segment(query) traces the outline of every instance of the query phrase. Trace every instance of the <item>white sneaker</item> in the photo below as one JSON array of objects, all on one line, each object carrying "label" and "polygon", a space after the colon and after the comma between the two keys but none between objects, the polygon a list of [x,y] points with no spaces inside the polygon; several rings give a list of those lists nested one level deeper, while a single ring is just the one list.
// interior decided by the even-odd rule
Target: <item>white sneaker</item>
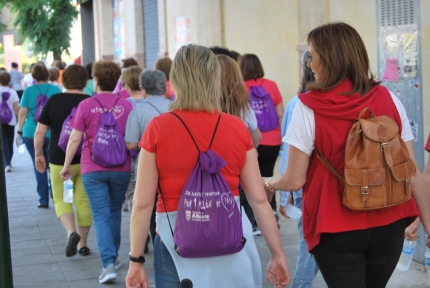
[{"label": "white sneaker", "polygon": [[117,273],[116,275],[114,264],[110,264],[107,268],[103,268],[101,275],[99,277],[99,283],[102,283],[100,284],[111,282],[117,278]]},{"label": "white sneaker", "polygon": [[8,164],[5,168],[5,172],[11,172],[11,166],[9,165]]},{"label": "white sneaker", "polygon": [[257,226],[253,228],[253,235],[255,236],[262,235],[262,234],[259,228]]},{"label": "white sneaker", "polygon": [[121,266],[122,264],[118,258],[115,260],[115,270],[118,270]]}]

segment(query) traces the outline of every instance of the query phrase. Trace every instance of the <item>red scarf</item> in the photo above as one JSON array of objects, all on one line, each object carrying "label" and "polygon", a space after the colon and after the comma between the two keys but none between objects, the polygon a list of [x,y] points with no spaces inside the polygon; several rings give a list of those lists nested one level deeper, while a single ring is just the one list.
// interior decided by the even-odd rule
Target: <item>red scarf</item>
[{"label": "red scarf", "polygon": [[[313,152],[307,173],[307,181],[303,188],[303,233],[308,245],[308,250],[311,251],[319,242],[321,232],[331,233],[358,230],[387,225],[400,219],[419,215],[414,200],[389,208],[365,212],[352,210],[342,205],[343,186],[337,179],[321,162]],[[314,111],[315,121],[315,140],[314,145],[338,171],[342,176],[344,172],[345,147],[348,134],[353,122],[364,108],[371,108],[376,116],[387,115],[396,121],[399,127],[399,132],[401,136],[402,123],[397,109],[388,90],[380,85],[376,85],[369,93],[362,97],[358,94],[344,96],[338,95],[351,90],[353,84],[346,78],[340,85],[329,91],[312,91],[298,95],[299,99],[307,106]],[[416,217],[410,219],[412,222]]]}]

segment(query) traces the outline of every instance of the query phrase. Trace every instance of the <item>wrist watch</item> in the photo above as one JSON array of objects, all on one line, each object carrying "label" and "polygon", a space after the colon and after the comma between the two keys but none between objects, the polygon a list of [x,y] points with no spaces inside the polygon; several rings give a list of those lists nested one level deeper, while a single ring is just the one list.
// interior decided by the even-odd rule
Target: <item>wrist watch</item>
[{"label": "wrist watch", "polygon": [[22,135],[22,131],[17,131],[18,136],[19,135]]},{"label": "wrist watch", "polygon": [[143,256],[141,256],[137,258],[138,257],[134,257],[131,255],[131,251],[129,254],[129,260],[133,262],[141,263],[145,263],[145,257]]}]

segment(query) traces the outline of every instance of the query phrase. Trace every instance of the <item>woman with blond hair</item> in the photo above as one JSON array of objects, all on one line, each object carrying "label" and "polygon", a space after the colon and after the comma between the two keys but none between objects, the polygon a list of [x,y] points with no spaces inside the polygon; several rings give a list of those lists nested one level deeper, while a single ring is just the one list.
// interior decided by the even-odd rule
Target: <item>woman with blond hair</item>
[{"label": "woman with blond hair", "polygon": [[[238,252],[221,256],[198,258],[184,258],[177,254],[170,229],[174,229],[181,192],[196,163],[199,154],[195,145],[206,151],[217,127],[216,133],[211,146],[211,150],[225,160],[226,164],[220,171],[236,199],[239,194],[239,180],[244,187],[258,222],[264,223],[262,231],[272,256],[267,269],[268,280],[272,283],[276,281],[277,287],[285,287],[289,282],[289,272],[276,223],[265,193],[260,181],[256,152],[248,130],[240,118],[221,112],[220,97],[221,93],[220,66],[215,55],[208,48],[195,45],[188,45],[180,48],[174,59],[170,75],[176,98],[169,108],[172,113],[165,113],[152,119],[139,142],[141,149],[138,166],[137,181],[130,226],[130,265],[126,281],[127,287],[149,287],[144,263],[143,250],[148,231],[156,191],[158,186],[157,219],[157,234],[154,245],[154,267],[155,283],[157,287],[179,287],[180,283],[191,282],[194,287],[229,287],[233,286],[250,287],[262,287],[262,279],[260,263],[255,243],[252,236],[252,227],[246,216],[242,213],[243,234],[247,241],[243,248]],[[220,236],[229,231],[219,231]],[[195,139],[194,144],[190,135]]]}]

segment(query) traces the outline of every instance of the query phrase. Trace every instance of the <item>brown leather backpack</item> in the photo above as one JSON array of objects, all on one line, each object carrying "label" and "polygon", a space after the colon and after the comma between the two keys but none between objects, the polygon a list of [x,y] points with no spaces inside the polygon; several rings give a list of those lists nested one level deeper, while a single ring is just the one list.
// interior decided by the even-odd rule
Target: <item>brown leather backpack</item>
[{"label": "brown leather backpack", "polygon": [[[339,180],[345,187],[342,201],[345,206],[354,210],[370,210],[390,207],[408,201],[411,197],[411,178],[416,170],[415,163],[410,157],[407,147],[398,133],[398,126],[393,119],[385,115],[376,117],[371,109],[365,108],[360,113],[349,132],[345,153],[345,179],[341,176],[331,164],[315,149],[318,157],[322,162]],[[367,110],[372,111],[370,116],[364,120],[364,116]]]}]

